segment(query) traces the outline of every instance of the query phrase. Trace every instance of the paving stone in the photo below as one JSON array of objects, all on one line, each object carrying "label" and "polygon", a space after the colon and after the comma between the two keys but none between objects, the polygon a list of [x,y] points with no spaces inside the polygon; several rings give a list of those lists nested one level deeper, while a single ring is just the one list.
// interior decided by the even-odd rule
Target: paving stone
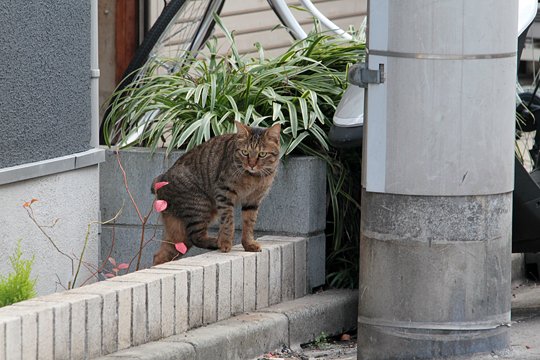
[{"label": "paving stone", "polygon": [[217,321],[217,297],[218,293],[217,274],[217,261],[223,258],[212,256],[210,252],[199,256],[181,259],[177,261],[179,264],[187,266],[203,266],[203,324],[209,324]]},{"label": "paving stone", "polygon": [[307,254],[307,244],[308,238],[304,237],[293,237],[283,236],[267,235],[259,238],[259,241],[264,242],[277,242],[292,243],[294,248],[294,298],[300,298],[306,295],[308,287],[307,280],[308,259]]},{"label": "paving stone", "polygon": [[30,358],[36,358],[37,354],[37,315],[35,311],[30,311],[24,307],[7,306],[0,308],[0,359],[4,360],[9,357],[9,353],[6,347],[10,348],[11,350],[16,349],[17,357]]},{"label": "paving stone", "polygon": [[[86,327],[87,333],[86,346],[86,350],[88,358],[92,358],[101,355],[102,343],[102,334],[103,324],[102,317],[103,300],[100,296],[96,298],[87,299],[87,320]],[[119,316],[119,324],[123,326],[119,329],[125,329],[126,325],[125,326],[121,320],[123,317]],[[131,322],[129,319],[128,329],[131,329]],[[123,331],[119,331],[119,337],[122,332]]]},{"label": "paving stone", "polygon": [[[162,336],[162,326],[161,321],[162,317],[161,310],[161,280],[158,282],[153,282],[147,283],[146,294],[147,306],[147,320],[148,340],[159,340]],[[172,317],[172,311],[171,314]]]},{"label": "paving stone", "polygon": [[[49,335],[57,331],[52,328],[57,321],[61,324],[63,328],[68,327],[69,341],[65,341],[66,346],[69,346],[70,356],[74,359],[84,359],[87,353],[93,356],[101,354],[101,297],[97,295],[84,294],[71,291],[60,292],[36,298],[19,304],[26,305],[33,311],[36,311],[38,316],[38,347],[39,359],[53,359],[53,339],[57,338]],[[54,304],[59,303],[66,304],[65,309],[61,312],[55,311]],[[68,318],[65,322],[60,318],[63,316]],[[61,350],[65,353],[65,349]]]},{"label": "paving stone", "polygon": [[6,359],[5,348],[5,323],[3,323],[0,319],[0,360],[4,360]]},{"label": "paving stone", "polygon": [[204,275],[203,279],[204,283],[203,288],[203,325],[206,324],[213,323],[217,321],[217,285],[216,281],[217,271],[217,267],[214,263],[214,265],[204,266]]},{"label": "paving stone", "polygon": [[[66,291],[36,298],[28,301],[15,304],[14,306],[27,306],[32,311],[36,312],[38,316],[38,347],[39,359],[53,359],[53,353],[64,354],[74,359],[84,359],[87,352],[93,356],[101,354],[101,297],[97,295],[84,294],[73,291]],[[60,328],[56,329],[56,323],[61,324]],[[59,334],[58,338],[49,334]],[[65,340],[66,335],[70,340]],[[57,347],[53,351],[53,346]],[[55,358],[60,358],[58,354]]]},{"label": "paving stone", "polygon": [[[89,322],[89,335],[92,333],[89,337],[88,352],[88,356],[97,356],[114,352],[118,349],[117,342],[118,336],[117,307],[117,290],[126,286],[130,289],[129,284],[124,285],[103,281],[101,282],[92,284],[71,290],[74,294],[88,294],[99,295],[101,298],[101,305],[98,314],[95,314],[96,326],[92,326]],[[98,331],[97,325],[101,325],[99,332],[100,341],[97,341],[94,337]],[[95,304],[89,311],[96,312]],[[96,348],[100,343],[101,349]]]},{"label": "paving stone", "polygon": [[254,311],[256,309],[257,293],[257,265],[257,253],[250,253],[242,251],[238,253],[243,257],[243,311],[246,312]]},{"label": "paving stone", "polygon": [[21,317],[22,323],[22,339],[23,343],[22,350],[22,359],[32,359],[36,357],[38,353],[37,350],[38,332],[37,327],[38,321],[37,312],[32,312],[26,314]]},{"label": "paving stone", "polygon": [[281,287],[282,301],[288,301],[294,299],[295,282],[294,258],[294,243],[283,243],[281,257]]},{"label": "paving stone", "polygon": [[265,243],[261,241],[261,244],[263,244],[263,251],[268,251],[269,259],[269,281],[268,285],[269,299],[269,305],[277,304],[277,303],[281,302],[281,294],[282,290],[281,286],[282,282],[281,277],[282,279],[282,243]]},{"label": "paving stone", "polygon": [[175,276],[170,277],[162,278],[161,283],[161,333],[162,337],[166,337],[174,335],[175,331]]},{"label": "paving stone", "polygon": [[223,320],[231,316],[231,279],[232,281],[231,272],[231,260],[226,261],[217,263],[217,321]]},{"label": "paving stone", "polygon": [[[233,246],[231,252],[225,253],[217,251],[211,253],[218,265],[225,261],[230,264],[231,269],[230,276],[230,302],[231,314],[236,314],[244,312],[244,259],[247,257],[251,257],[253,261],[253,265],[255,265],[255,260],[256,254],[254,253],[245,252],[240,245]],[[226,284],[219,279],[218,284],[220,286],[228,286],[228,281]],[[254,309],[255,299],[255,294],[253,293],[253,305],[252,310]],[[255,267],[253,267],[253,279],[255,279],[254,276]],[[253,291],[255,282],[253,280]]]},{"label": "paving stone", "polygon": [[[32,313],[37,315],[36,323],[37,327],[38,347],[38,353],[44,352],[44,358],[53,353],[55,358],[70,358],[70,340],[71,336],[70,331],[70,303],[63,301],[57,301],[49,298],[49,301],[43,301],[39,298],[35,298],[14,304],[12,308],[18,311]],[[26,340],[23,333],[24,344],[23,349],[26,345]],[[47,339],[52,337],[52,343]]]},{"label": "paving stone", "polygon": [[132,288],[132,345],[135,346],[143,344],[147,342],[147,316],[148,312],[146,300],[146,290],[145,286],[140,286],[138,287]]},{"label": "paving stone", "polygon": [[[110,281],[127,282],[136,282],[146,285],[147,327],[149,340],[159,340],[162,336],[162,312],[167,311],[166,319],[174,319],[174,310],[172,302],[169,300],[169,308],[163,309],[163,305],[161,300],[162,296],[162,287],[164,282],[169,281],[169,287],[173,286],[174,276],[165,274],[156,274],[140,272],[136,272],[110,279]],[[172,324],[168,327],[172,329]]]},{"label": "paving stone", "polygon": [[187,331],[188,327],[188,274],[186,270],[169,268],[165,269],[152,268],[140,271],[143,273],[154,273],[169,274],[173,276],[172,281],[168,281],[168,278],[162,279],[162,331],[164,337]]},{"label": "paving stone", "polygon": [[232,281],[231,286],[231,315],[236,315],[244,312],[244,263],[243,259],[234,259],[231,263],[231,277]]},{"label": "paving stone", "polygon": [[22,325],[22,321],[20,317],[12,317],[4,316],[0,318],[0,323],[4,325],[5,348],[5,360],[20,360],[22,356],[22,340],[21,335]]},{"label": "paving stone", "polygon": [[[100,299],[98,295],[77,294],[70,291],[65,291],[60,293],[56,293],[36,298],[36,301],[51,302],[59,302],[69,304],[70,308],[69,330],[71,358],[78,359],[84,359],[86,352],[87,326],[87,317],[86,312],[87,306],[87,302],[92,299]],[[41,317],[40,323],[44,320]],[[42,351],[40,351],[40,356],[42,356]],[[52,359],[52,351],[50,357]]]},{"label": "paving stone", "polygon": [[[59,299],[61,297],[70,303],[70,342],[71,358],[76,359],[84,359],[86,351],[86,325],[87,317],[86,319],[87,300],[88,296],[74,294],[70,294],[67,292],[58,295]],[[98,298],[97,296],[93,298]]]},{"label": "paving stone", "polygon": [[57,306],[55,303],[54,310],[54,353],[56,359],[70,359],[70,307],[60,303],[59,302]]},{"label": "paving stone", "polygon": [[[219,251],[214,251],[192,258],[186,259],[189,263],[200,264],[208,263],[216,265],[216,305],[217,321],[225,319],[231,316],[231,301],[232,296],[231,292],[232,282],[232,262],[234,258],[237,264],[241,265],[242,258],[236,255],[229,253],[223,253]],[[203,259],[204,263],[195,261]],[[242,294],[234,294],[237,297]]]},{"label": "paving stone", "polygon": [[231,287],[230,294],[231,298],[230,300],[231,314],[234,315],[244,312],[244,257],[236,255],[230,256],[231,262]]},{"label": "paving stone", "polygon": [[258,253],[256,259],[256,309],[266,308],[269,304],[269,251],[263,251]]},{"label": "paving stone", "polygon": [[4,327],[2,321],[6,315],[19,317],[21,321],[22,351],[23,358],[36,357],[36,354],[41,351],[43,359],[52,359],[54,346],[53,341],[53,308],[46,303],[38,303],[33,306],[27,300],[10,306],[4,307],[0,309],[0,327]]},{"label": "paving stone", "polygon": [[120,291],[117,293],[118,309],[118,350],[125,349],[130,347],[132,343],[132,333],[131,335],[132,327],[132,291]]},{"label": "paving stone", "polygon": [[[124,346],[127,340],[128,332],[133,335],[130,336],[132,344],[136,335],[143,331],[146,338],[146,322],[141,322],[139,318],[134,314],[135,310],[133,304],[135,300],[134,293],[136,290],[140,300],[141,293],[143,297],[143,311],[138,303],[138,314],[146,312],[145,285],[137,282],[128,282],[108,281],[108,280],[71,290],[73,293],[92,294],[98,295],[102,298],[101,307],[101,312],[99,316],[101,319],[101,354],[108,354],[118,350],[118,343],[120,338]],[[88,352],[94,356],[100,355],[95,347],[98,342],[94,337],[96,330],[95,328],[91,330],[92,334],[92,345],[88,347]]]},{"label": "paving stone", "polygon": [[188,328],[192,328],[200,326],[203,324],[203,300],[204,268],[201,266],[190,266],[182,264],[178,261],[172,261],[167,263],[153,267],[153,269],[169,269],[183,270],[187,272],[188,296]]},{"label": "paving stone", "polygon": [[[20,319],[21,335],[20,343],[22,347],[22,359],[31,359],[36,358],[38,351],[37,347],[38,335],[37,325],[38,323],[38,317],[36,311],[19,307],[19,308],[11,306],[5,310]],[[0,326],[4,327],[4,323]],[[1,317],[4,314],[0,314]]]},{"label": "paving stone", "polygon": [[37,311],[38,315],[38,350],[40,359],[53,359],[54,355],[54,337],[50,335],[54,333],[54,313],[52,308],[48,307],[44,307],[40,308],[36,307],[32,307],[32,311]]}]

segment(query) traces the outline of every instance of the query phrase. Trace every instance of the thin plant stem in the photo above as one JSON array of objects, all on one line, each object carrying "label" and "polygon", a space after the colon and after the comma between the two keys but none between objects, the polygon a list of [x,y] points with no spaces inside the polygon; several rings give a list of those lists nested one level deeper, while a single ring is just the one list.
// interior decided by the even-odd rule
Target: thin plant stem
[{"label": "thin plant stem", "polygon": [[142,222],[141,231],[141,237],[140,241],[138,254],[136,267],[136,271],[140,269],[140,265],[142,256],[142,252],[144,247],[145,241],[144,242],[145,236],[145,231],[147,222],[152,212],[152,208],[151,206],[149,210],[147,213]]},{"label": "thin plant stem", "polygon": [[145,236],[145,230],[147,222],[152,212],[152,206],[149,210],[144,217],[142,215],[131,193],[127,179],[127,175],[125,170],[121,162],[120,157],[119,151],[116,152],[117,162],[119,167],[122,173],[123,177],[124,185],[127,193],[130,198],[133,205],[136,211],[141,222],[141,237],[139,246],[139,250],[137,256],[136,271],[140,270],[140,266],[142,257],[142,251],[144,246],[145,240],[144,242]]},{"label": "thin plant stem", "polygon": [[70,260],[72,269],[72,273],[74,269],[74,263],[73,258],[59,248],[55,242],[51,237],[44,229],[42,225],[37,222],[33,209],[29,206],[24,208],[26,209],[28,215],[31,220],[45,237],[53,246],[56,250],[59,253],[65,257]]},{"label": "thin plant stem", "polygon": [[118,164],[123,176],[123,180],[124,182],[125,188],[130,199],[141,222],[143,224],[144,220],[138,206],[133,197],[128,184],[126,172],[121,163],[119,151],[115,151],[116,155]]}]

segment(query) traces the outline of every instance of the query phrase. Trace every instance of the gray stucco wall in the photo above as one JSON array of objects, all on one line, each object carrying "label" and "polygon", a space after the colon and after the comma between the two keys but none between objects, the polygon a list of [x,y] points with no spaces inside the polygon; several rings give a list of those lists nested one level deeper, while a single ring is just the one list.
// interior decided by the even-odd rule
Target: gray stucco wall
[{"label": "gray stucco wall", "polygon": [[[62,251],[75,257],[80,256],[84,243],[89,224],[91,225],[84,260],[93,266],[98,265],[98,225],[93,222],[99,221],[99,177],[98,164],[80,169],[18,182],[0,186],[0,197],[1,201],[0,212],[0,275],[5,276],[12,271],[8,257],[14,253],[18,240],[20,240],[23,257],[28,259],[35,255],[32,275],[37,278],[37,291],[40,296],[62,290],[72,278],[74,273],[69,260],[60,254],[32,222],[21,204],[33,198],[40,200],[32,205],[37,221],[45,227],[55,223],[54,227],[46,227],[45,230]],[[77,283],[77,287],[91,275],[83,265]]]},{"label": "gray stucco wall", "polygon": [[0,120],[2,131],[0,138],[0,168],[72,154],[90,149],[90,2],[86,0],[55,1],[37,0],[18,1],[14,0],[2,1],[0,9],[0,21],[2,28],[0,38]]}]

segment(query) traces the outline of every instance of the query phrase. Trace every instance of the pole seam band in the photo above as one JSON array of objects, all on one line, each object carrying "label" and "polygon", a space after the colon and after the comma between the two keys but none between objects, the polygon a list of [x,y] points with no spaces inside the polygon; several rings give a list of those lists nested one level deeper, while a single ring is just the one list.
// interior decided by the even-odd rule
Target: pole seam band
[{"label": "pole seam band", "polygon": [[372,55],[389,57],[402,58],[418,59],[427,60],[469,60],[492,59],[511,58],[516,56],[518,52],[514,52],[491,54],[438,54],[416,53],[399,52],[395,51],[375,50],[369,49],[367,54]]},{"label": "pole seam band", "polygon": [[453,331],[460,330],[464,330],[469,331],[494,329],[503,326],[508,326],[510,322],[510,312],[508,312],[503,314],[495,316],[488,320],[482,321],[454,322],[424,322],[388,320],[384,319],[375,319],[362,316],[358,316],[358,323],[368,325],[385,327],[407,329],[441,330]]}]

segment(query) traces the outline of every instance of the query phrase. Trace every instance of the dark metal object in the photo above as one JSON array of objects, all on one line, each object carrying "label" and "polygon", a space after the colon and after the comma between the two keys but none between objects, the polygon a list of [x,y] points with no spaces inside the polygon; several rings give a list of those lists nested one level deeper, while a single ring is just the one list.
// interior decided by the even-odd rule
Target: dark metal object
[{"label": "dark metal object", "polygon": [[372,70],[367,67],[367,63],[361,62],[350,67],[348,73],[348,82],[354,85],[366,88],[368,84],[375,84],[384,83],[384,64],[379,64],[379,70]]}]

